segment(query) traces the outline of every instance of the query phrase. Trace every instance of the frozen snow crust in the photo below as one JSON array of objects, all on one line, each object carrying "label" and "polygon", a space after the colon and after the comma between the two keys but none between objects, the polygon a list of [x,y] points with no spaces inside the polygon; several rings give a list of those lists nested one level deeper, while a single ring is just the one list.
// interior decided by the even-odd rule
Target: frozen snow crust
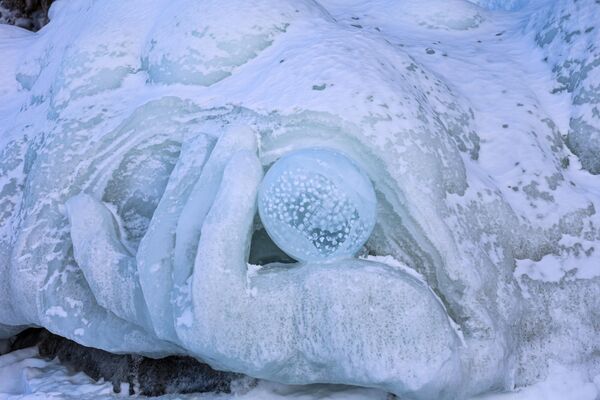
[{"label": "frozen snow crust", "polygon": [[[36,324],[85,345],[119,353],[135,352],[151,356],[189,353],[214,367],[287,383],[342,383],[380,388],[413,399],[461,398],[477,393],[529,384],[546,376],[550,359],[592,375],[600,372],[598,325],[600,305],[600,181],[596,170],[598,57],[596,47],[600,7],[593,1],[480,3],[513,11],[491,11],[461,0],[394,1],[374,0],[274,1],[56,1],[50,10],[51,22],[38,33],[0,25],[0,337]],[[267,167],[291,151],[311,147],[331,148],[349,156],[372,180],[377,200],[377,223],[361,254],[372,256],[319,264],[250,266],[247,262],[252,233],[262,227],[256,212],[257,191]]]}]

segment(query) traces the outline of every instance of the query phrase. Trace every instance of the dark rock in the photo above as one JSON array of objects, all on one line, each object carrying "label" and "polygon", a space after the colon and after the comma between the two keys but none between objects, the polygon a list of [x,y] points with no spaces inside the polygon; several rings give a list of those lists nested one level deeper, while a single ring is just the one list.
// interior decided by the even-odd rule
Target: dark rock
[{"label": "dark rock", "polygon": [[10,347],[11,351],[33,346],[37,346],[41,357],[51,359],[58,358],[61,363],[74,370],[83,372],[95,380],[103,379],[113,384],[113,389],[116,393],[120,392],[122,383],[129,383],[129,394],[139,394],[147,396],[157,396],[169,393],[220,392],[230,392],[232,383],[245,380],[248,385],[254,381],[239,374],[214,370],[208,365],[190,357],[172,356],[160,359],[152,359],[137,355],[118,355],[101,350],[84,346],[62,337],[55,335],[44,329],[31,328],[22,332],[10,340]]},{"label": "dark rock", "polygon": [[46,334],[46,330],[38,328],[30,328],[21,332],[17,335],[9,339],[9,350],[14,351],[26,348],[35,346],[42,340],[42,336]]},{"label": "dark rock", "polygon": [[0,0],[0,10],[3,10],[0,16],[0,23],[16,25],[29,30],[37,31],[49,22],[48,15],[48,11],[53,0]]}]

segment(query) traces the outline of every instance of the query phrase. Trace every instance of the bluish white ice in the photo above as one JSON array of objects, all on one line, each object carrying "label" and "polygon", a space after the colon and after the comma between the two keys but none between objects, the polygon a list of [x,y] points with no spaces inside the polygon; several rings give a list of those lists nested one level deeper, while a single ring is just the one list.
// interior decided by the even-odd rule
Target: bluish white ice
[{"label": "bluish white ice", "polygon": [[[221,368],[284,383],[340,383],[377,388],[415,399],[462,398],[495,390],[512,390],[544,379],[556,362],[592,381],[600,372],[600,155],[600,5],[594,0],[539,1],[387,0],[130,1],[59,0],[52,5],[49,24],[36,34],[0,24],[0,337],[7,337],[29,326],[40,326],[85,345],[121,353],[135,352],[151,356],[186,353]],[[377,221],[359,257],[324,264],[307,257],[302,264],[257,266],[247,263],[252,235],[264,227],[257,215],[257,194],[267,168],[294,151],[317,147],[341,152],[366,173],[375,190]]]},{"label": "bluish white ice", "polygon": [[329,261],[351,257],[360,251],[372,232],[376,217],[376,199],[372,185],[368,177],[350,160],[342,154],[322,148],[300,150],[285,155],[270,167],[259,188],[258,199],[258,207],[261,221],[272,239],[283,251],[301,261]]}]

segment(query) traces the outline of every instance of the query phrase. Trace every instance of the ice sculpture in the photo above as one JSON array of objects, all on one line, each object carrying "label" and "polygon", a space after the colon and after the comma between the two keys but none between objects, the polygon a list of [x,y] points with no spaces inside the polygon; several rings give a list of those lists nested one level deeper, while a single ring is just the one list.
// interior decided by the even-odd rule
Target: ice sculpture
[{"label": "ice sculpture", "polygon": [[[499,14],[460,0],[392,1],[227,0],[175,1],[57,0],[51,7],[51,23],[36,34],[0,25],[0,336],[8,336],[28,326],[40,326],[85,345],[120,353],[193,355],[219,368],[283,382],[302,383],[327,382],[379,387],[409,399],[462,398],[481,392],[524,385],[543,377],[551,360],[593,373],[600,370],[600,344],[597,333],[600,305],[600,197],[597,190],[598,68],[598,6],[591,0],[527,3]],[[324,147],[345,155],[366,171],[377,197],[377,220],[360,257],[286,264],[248,265],[252,237],[260,227],[256,200],[264,169],[296,150]]]},{"label": "ice sculpture", "polygon": [[301,261],[315,261],[332,260],[352,256],[357,253],[367,240],[375,224],[376,212],[376,199],[370,180],[355,164],[342,154],[328,149],[304,149],[285,155],[270,168],[261,185],[258,197],[258,206],[261,219],[267,231],[275,243],[288,254]]}]

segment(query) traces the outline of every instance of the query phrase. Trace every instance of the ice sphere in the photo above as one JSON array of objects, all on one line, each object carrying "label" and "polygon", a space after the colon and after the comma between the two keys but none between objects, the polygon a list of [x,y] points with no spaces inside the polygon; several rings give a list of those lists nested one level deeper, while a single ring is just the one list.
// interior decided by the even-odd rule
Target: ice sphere
[{"label": "ice sphere", "polygon": [[366,174],[353,162],[339,152],[323,148],[310,148],[292,152],[275,162],[266,175],[259,190],[258,203],[260,217],[270,237],[286,253],[300,261],[316,261],[333,260],[352,256],[357,253],[369,237],[375,224],[376,216],[376,200],[372,184]]}]

